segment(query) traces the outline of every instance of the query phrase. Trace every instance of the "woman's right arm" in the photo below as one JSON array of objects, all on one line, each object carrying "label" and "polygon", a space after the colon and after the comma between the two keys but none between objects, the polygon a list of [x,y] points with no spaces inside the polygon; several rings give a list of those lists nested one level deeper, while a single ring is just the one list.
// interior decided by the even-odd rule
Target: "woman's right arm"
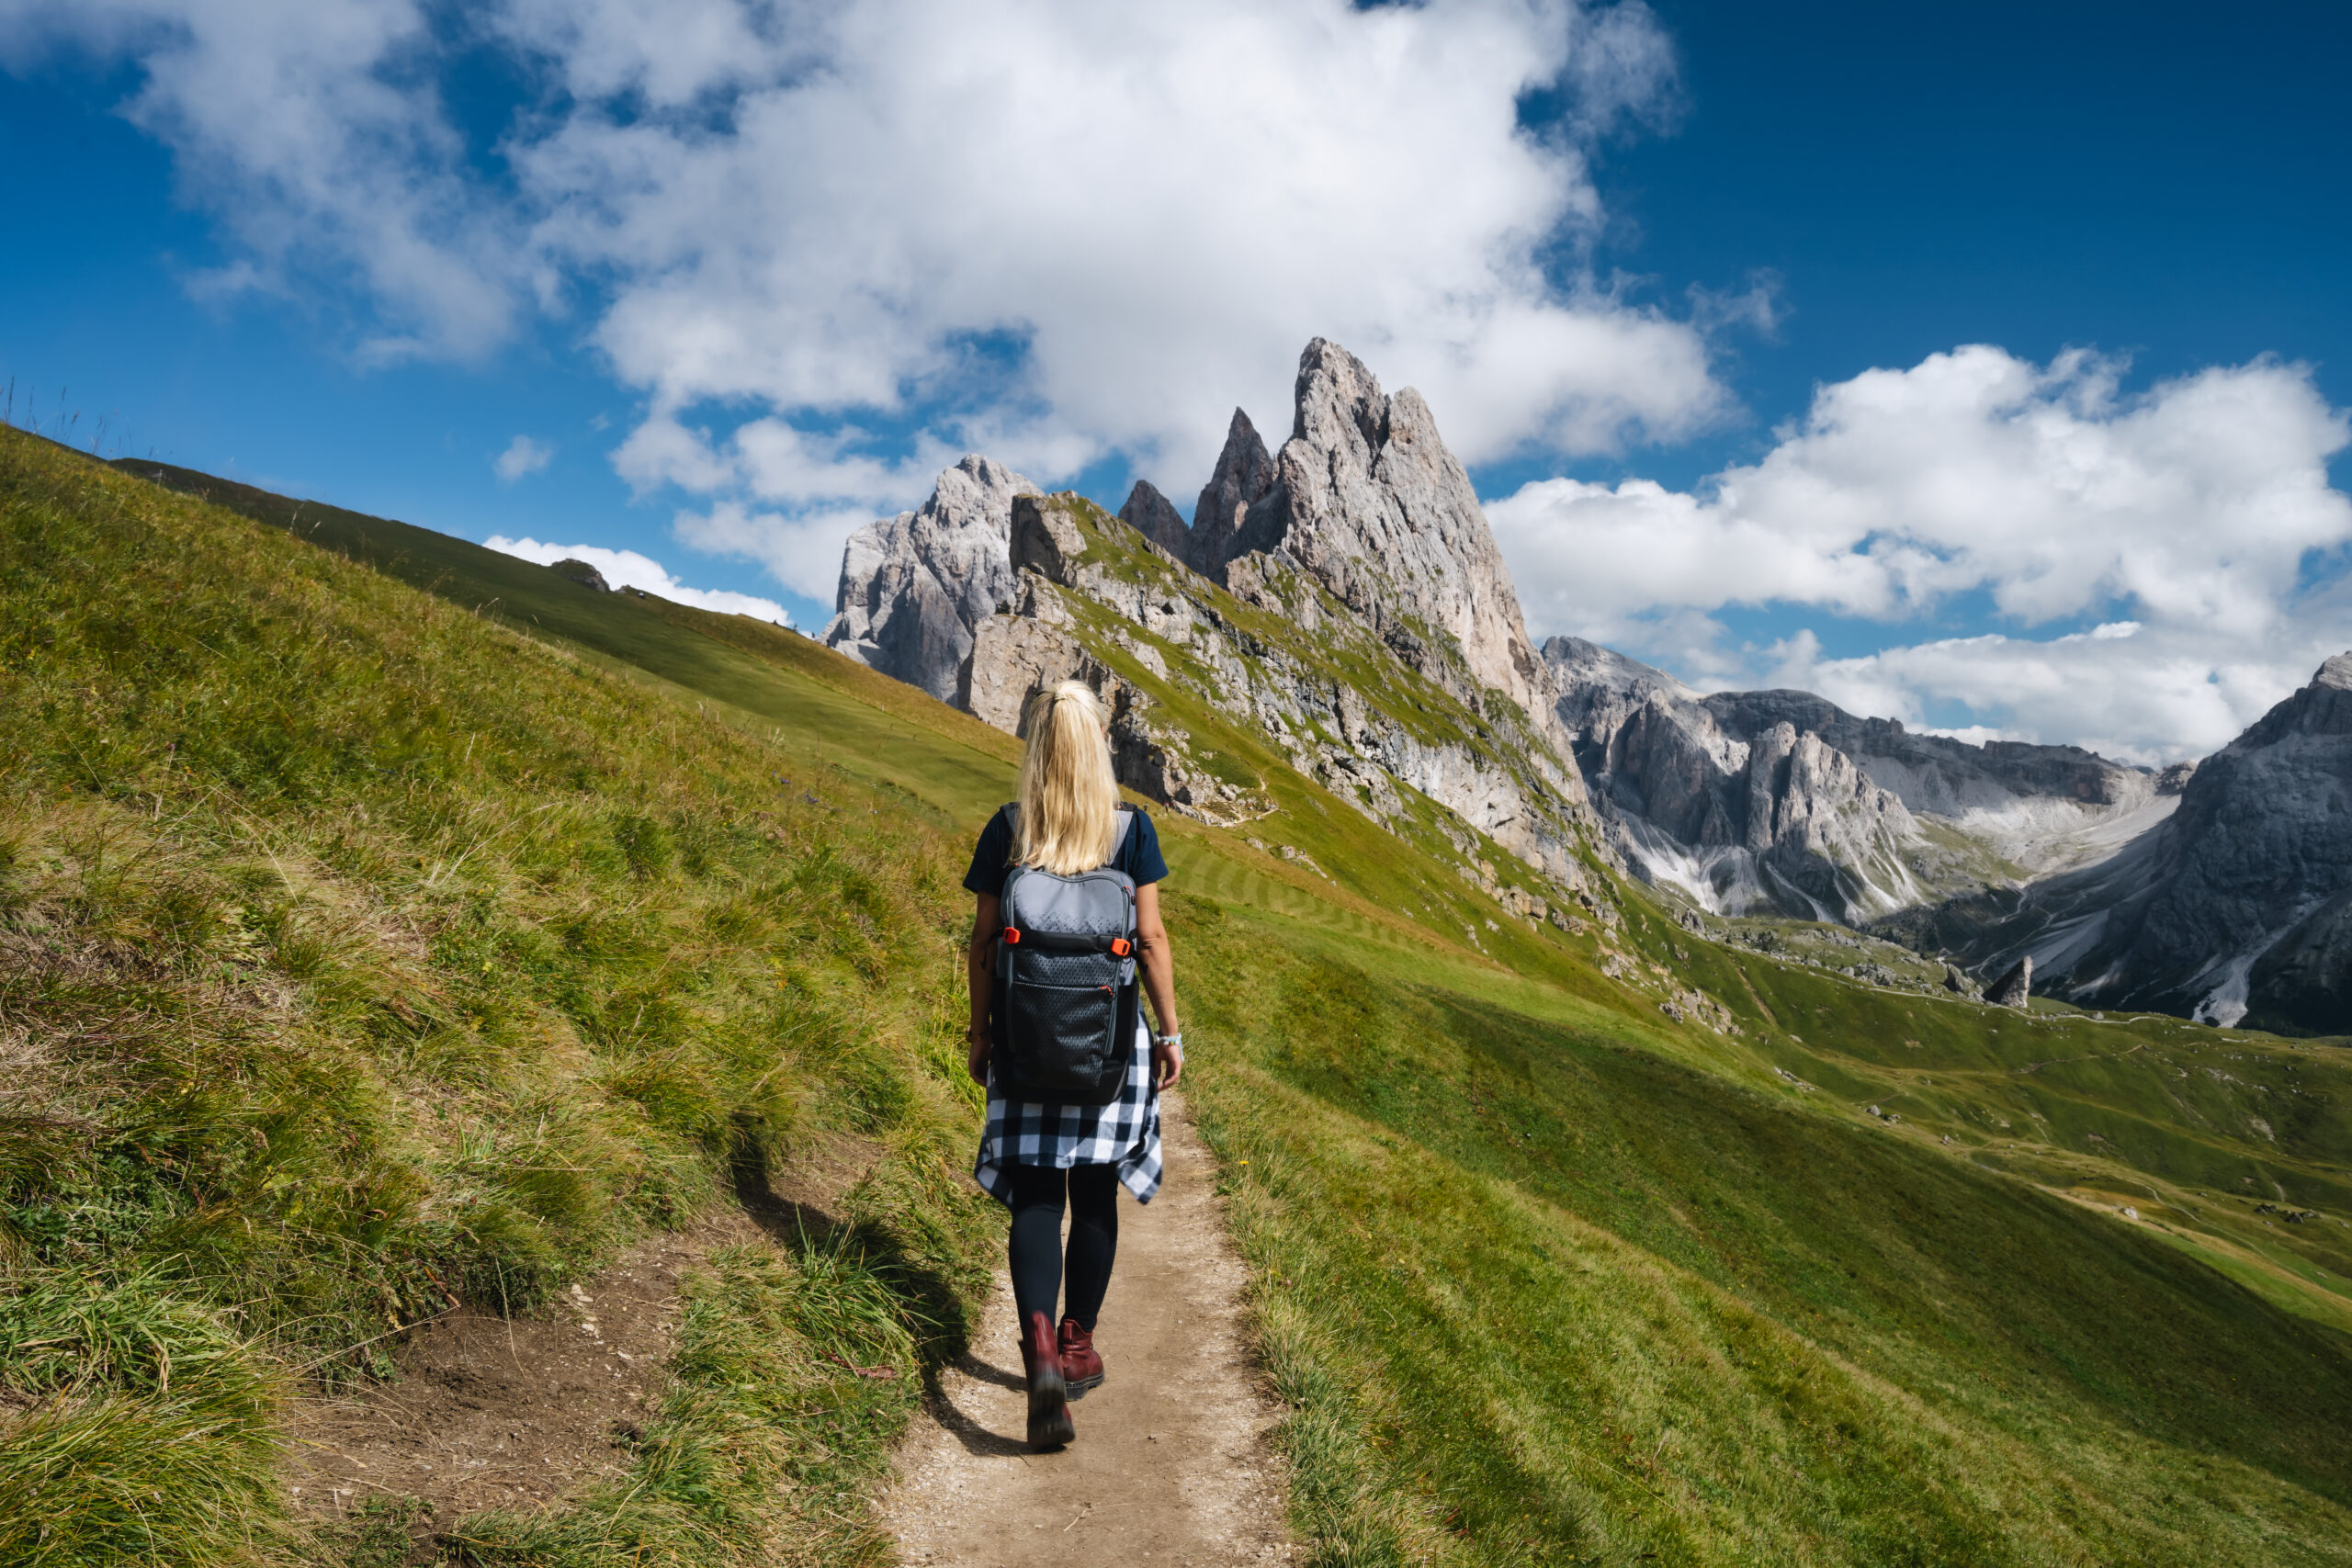
[{"label": "woman's right arm", "polygon": [[1160,1037],[1178,1035],[1181,1030],[1175,996],[1172,950],[1159,909],[1158,884],[1146,884],[1137,888],[1136,916],[1144,989],[1160,1023],[1152,1052],[1156,1086],[1162,1090],[1174,1086],[1182,1076],[1183,1062],[1182,1048],[1160,1045]]},{"label": "woman's right arm", "polygon": [[967,979],[970,1000],[970,1020],[967,1031],[967,1068],[975,1081],[986,1087],[992,1040],[989,1026],[995,952],[1000,931],[1001,910],[999,895],[977,894],[976,917],[967,949]]}]

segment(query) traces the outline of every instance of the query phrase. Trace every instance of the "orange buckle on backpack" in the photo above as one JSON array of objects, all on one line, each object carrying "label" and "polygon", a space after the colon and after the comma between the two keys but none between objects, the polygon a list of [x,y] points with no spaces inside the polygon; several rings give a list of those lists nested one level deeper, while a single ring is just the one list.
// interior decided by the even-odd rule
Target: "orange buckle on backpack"
[{"label": "orange buckle on backpack", "polygon": [[1006,927],[1002,933],[1002,939],[1006,943],[1017,945],[1021,939],[1021,932],[1017,928]]},{"label": "orange buckle on backpack", "polygon": [[1123,957],[1129,955],[1133,951],[1133,943],[1125,938],[1115,938],[1111,942],[1110,950],[1114,955]]}]

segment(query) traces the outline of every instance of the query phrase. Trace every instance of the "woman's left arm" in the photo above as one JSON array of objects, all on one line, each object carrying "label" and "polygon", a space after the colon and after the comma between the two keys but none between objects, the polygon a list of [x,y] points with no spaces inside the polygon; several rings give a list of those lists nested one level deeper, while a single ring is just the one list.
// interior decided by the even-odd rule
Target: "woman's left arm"
[{"label": "woman's left arm", "polygon": [[[1172,950],[1160,913],[1157,883],[1137,887],[1136,919],[1144,985],[1159,1024],[1159,1035],[1177,1035],[1181,1029],[1176,1007]],[[1183,1065],[1182,1047],[1165,1047],[1155,1038],[1153,1052],[1156,1083],[1161,1090],[1173,1086],[1181,1077]]]},{"label": "woman's left arm", "polygon": [[1001,931],[1001,903],[999,895],[977,894],[975,922],[967,947],[967,978],[970,999],[970,1021],[967,1030],[967,1068],[975,1081],[986,1087],[993,1040],[989,1027],[995,953]]}]

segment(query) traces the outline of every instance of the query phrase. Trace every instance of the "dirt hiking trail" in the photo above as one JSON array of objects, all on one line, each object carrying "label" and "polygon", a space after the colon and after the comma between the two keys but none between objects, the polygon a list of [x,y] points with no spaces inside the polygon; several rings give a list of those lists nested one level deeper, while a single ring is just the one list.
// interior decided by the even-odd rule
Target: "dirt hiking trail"
[{"label": "dirt hiking trail", "polygon": [[627,1468],[639,1427],[662,1393],[681,1307],[681,1281],[716,1248],[768,1239],[789,1243],[803,1225],[828,1232],[842,1199],[883,1156],[882,1146],[852,1136],[820,1135],[786,1170],[738,1169],[739,1209],[720,1209],[686,1231],[647,1236],[594,1278],[575,1285],[532,1313],[508,1317],[469,1306],[419,1325],[395,1352],[399,1380],[300,1400],[288,1410],[285,1479],[294,1513],[311,1519],[343,1516],[373,1498],[424,1505],[408,1525],[420,1559],[431,1557],[433,1535],[476,1508],[541,1508]]},{"label": "dirt hiking trail", "polygon": [[1248,1352],[1240,1326],[1244,1269],[1228,1241],[1213,1186],[1214,1167],[1178,1097],[1162,1100],[1166,1180],[1149,1206],[1122,1199],[1116,1265],[1095,1338],[1106,1362],[1107,1381],[1071,1406],[1078,1440],[1058,1453],[1030,1454],[1024,1443],[1026,1404],[1012,1293],[1001,1269],[970,1353],[950,1368],[899,1449],[895,1483],[880,1507],[910,1568],[1011,1568],[1077,1562],[1199,1568],[1289,1562],[1294,1547],[1285,1522],[1285,1475],[1267,1439],[1279,1413]]}]

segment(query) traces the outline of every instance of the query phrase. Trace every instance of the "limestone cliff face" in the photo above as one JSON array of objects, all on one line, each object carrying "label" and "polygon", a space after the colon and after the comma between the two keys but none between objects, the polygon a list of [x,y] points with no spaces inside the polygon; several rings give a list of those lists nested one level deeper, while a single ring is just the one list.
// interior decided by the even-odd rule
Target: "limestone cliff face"
[{"label": "limestone cliff face", "polygon": [[1891,912],[1921,896],[1905,857],[1921,837],[1903,802],[1873,783],[1853,760],[1813,733],[1784,721],[1746,737],[1726,732],[1702,700],[1669,678],[1590,643],[1557,637],[1545,647],[1562,690],[1560,714],[1574,730],[1578,764],[1623,852],[1650,880],[1676,886],[1718,913],[1783,912],[1808,919],[1852,921]]},{"label": "limestone cliff face", "polygon": [[[1465,472],[1445,446],[1426,402],[1410,388],[1385,397],[1373,372],[1340,346],[1318,337],[1304,350],[1295,388],[1294,432],[1275,459],[1272,479],[1227,534],[1226,489],[1217,490],[1214,535],[1201,534],[1194,564],[1221,579],[1234,559],[1255,551],[1279,557],[1303,569],[1422,673],[1468,699],[1486,687],[1501,692],[1550,737],[1551,684],[1527,635],[1515,589]],[[1261,472],[1229,437],[1237,502]]]},{"label": "limestone cliff face", "polygon": [[825,644],[881,671],[952,702],[975,627],[1014,589],[1008,543],[1012,500],[1036,489],[1023,478],[985,456],[970,455],[943,473],[922,507],[860,527],[846,545],[834,615],[820,637]]},{"label": "limestone cliff face", "polygon": [[1766,875],[1811,902],[1818,918],[1882,913],[1916,902],[1922,897],[1903,853],[1919,837],[1912,818],[1897,797],[1877,786],[1851,758],[1810,732],[1781,722],[1754,739],[1747,759],[1744,847],[1756,854]]}]

